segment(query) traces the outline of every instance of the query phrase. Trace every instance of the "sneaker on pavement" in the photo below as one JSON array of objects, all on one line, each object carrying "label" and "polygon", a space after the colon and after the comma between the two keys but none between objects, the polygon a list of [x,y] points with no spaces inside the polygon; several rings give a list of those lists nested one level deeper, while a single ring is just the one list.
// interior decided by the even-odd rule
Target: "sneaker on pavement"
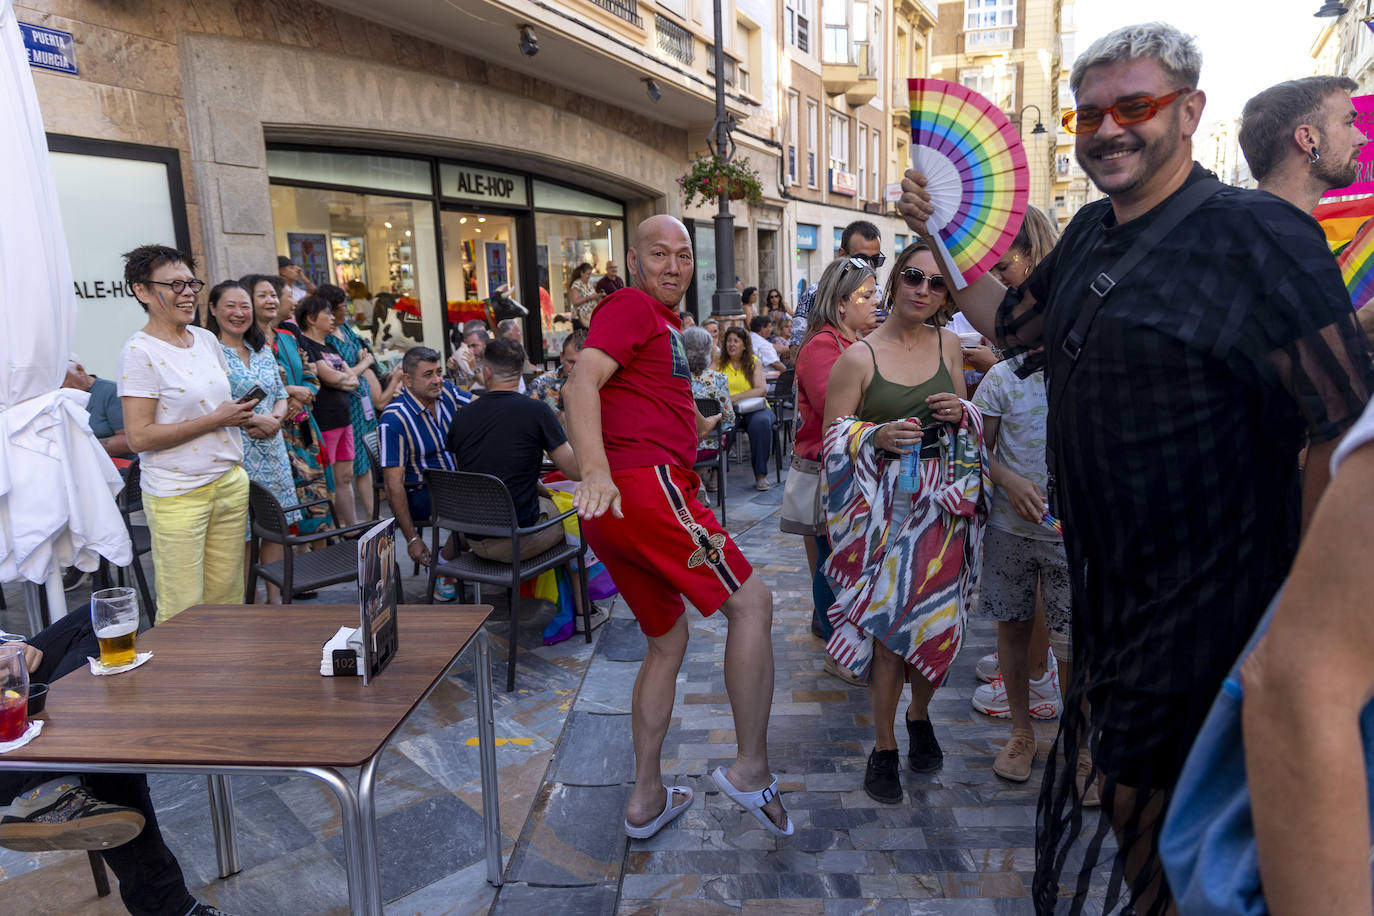
[{"label": "sneaker on pavement", "polygon": [[[1041,679],[1029,681],[1029,703],[1031,717],[1039,719],[1054,719],[1060,715],[1062,704],[1057,674],[1057,665],[1049,666]],[[1010,718],[1011,714],[1003,679],[999,676],[989,683],[975,689],[971,703],[974,709],[993,718]]]},{"label": "sneaker on pavement", "polygon": [[230,916],[232,915],[212,905],[203,903],[198,903],[186,916]]},{"label": "sneaker on pavement", "polygon": [[36,851],[72,849],[101,850],[117,847],[134,839],[144,829],[145,817],[137,810],[100,801],[85,786],[68,779],[50,781],[15,798],[0,822],[0,846],[19,851]]},{"label": "sneaker on pavement", "polygon": [[866,681],[845,666],[837,662],[832,656],[826,655],[823,671],[853,686],[866,687]]},{"label": "sneaker on pavement", "polygon": [[1011,737],[996,757],[993,767],[994,772],[1001,777],[1016,782],[1026,782],[1030,777],[1037,749],[1036,739],[1033,733],[1017,731],[1012,733]]},{"label": "sneaker on pavement", "polygon": [[449,577],[437,577],[434,591],[434,598],[439,601],[446,602],[450,602],[456,600],[456,585],[455,580]]},{"label": "sneaker on pavement", "polygon": [[938,771],[943,766],[943,753],[936,739],[931,723],[927,720],[905,720],[909,738],[908,762],[912,770],[918,773],[928,773]]},{"label": "sneaker on pavement", "polygon": [[990,682],[1000,677],[1000,665],[998,653],[994,652],[980,658],[975,667],[976,678],[985,683]]},{"label": "sneaker on pavement", "polygon": [[1099,784],[1100,774],[1095,774],[1090,752],[1085,749],[1080,751],[1078,756],[1076,776],[1082,807],[1087,808],[1101,807],[1101,800]]},{"label": "sneaker on pavement", "polygon": [[900,780],[898,750],[881,750],[873,749],[868,760],[864,786],[866,793],[875,800],[887,804],[896,804],[902,800],[903,792]]},{"label": "sneaker on pavement", "polygon": [[[595,630],[607,621],[610,617],[610,610],[597,606],[594,603],[590,613],[591,623],[591,629]],[[583,614],[578,613],[574,613],[575,633],[584,633],[586,628]]]}]

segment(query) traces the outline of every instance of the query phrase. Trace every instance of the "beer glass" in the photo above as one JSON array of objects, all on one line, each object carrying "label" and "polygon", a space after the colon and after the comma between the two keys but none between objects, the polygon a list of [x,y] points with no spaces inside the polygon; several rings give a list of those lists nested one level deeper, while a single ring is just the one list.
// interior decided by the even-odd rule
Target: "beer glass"
[{"label": "beer glass", "polygon": [[22,736],[27,726],[28,674],[21,643],[0,646],[0,742],[13,741]]},{"label": "beer glass", "polygon": [[93,592],[91,599],[92,626],[99,644],[101,665],[107,668],[113,668],[131,664],[136,658],[135,646],[139,615],[136,593],[132,587],[118,587]]}]

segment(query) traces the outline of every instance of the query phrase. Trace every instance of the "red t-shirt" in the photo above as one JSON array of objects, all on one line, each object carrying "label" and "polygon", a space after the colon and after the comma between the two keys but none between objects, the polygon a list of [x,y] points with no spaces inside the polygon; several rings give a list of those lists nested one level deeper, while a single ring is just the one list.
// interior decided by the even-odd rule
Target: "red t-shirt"
[{"label": "red t-shirt", "polygon": [[628,286],[604,298],[593,314],[585,346],[603,351],[616,361],[620,367],[601,389],[603,441],[611,470],[667,464],[691,469],[697,453],[696,414],[679,315],[640,290]]},{"label": "red t-shirt", "polygon": [[796,376],[798,391],[798,413],[800,420],[793,447],[794,453],[803,459],[818,460],[823,438],[824,406],[829,377],[834,364],[851,342],[845,339],[830,325],[826,325],[803,346],[796,361]]}]

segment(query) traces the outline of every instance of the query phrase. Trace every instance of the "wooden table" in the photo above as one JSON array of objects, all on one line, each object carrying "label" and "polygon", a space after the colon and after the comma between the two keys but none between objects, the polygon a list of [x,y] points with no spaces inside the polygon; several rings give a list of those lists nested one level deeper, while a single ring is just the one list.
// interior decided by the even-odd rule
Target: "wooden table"
[{"label": "wooden table", "polygon": [[[402,606],[398,609],[399,649],[389,666],[366,687],[360,677],[322,677],[319,672],[322,644],[342,626],[358,624],[357,606],[197,606],[138,636],[138,649],[155,653],[146,665],[121,675],[97,677],[80,668],[50,686],[43,734],[29,745],[0,757],[0,768],[68,772],[193,772],[210,776],[211,811],[222,878],[239,871],[227,774],[297,772],[311,775],[328,785],[340,803],[351,912],[382,916],[374,801],[375,775],[382,753],[394,734],[442,680],[467,646],[474,644],[485,842],[489,882],[500,885],[502,869],[488,639],[483,627],[491,606]],[[357,787],[339,771],[358,769]]]}]

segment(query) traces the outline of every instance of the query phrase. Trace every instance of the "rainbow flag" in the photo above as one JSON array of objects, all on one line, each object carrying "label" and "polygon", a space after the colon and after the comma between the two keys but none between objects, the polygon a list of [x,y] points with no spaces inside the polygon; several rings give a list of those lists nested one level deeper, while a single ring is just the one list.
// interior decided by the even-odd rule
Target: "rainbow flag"
[{"label": "rainbow flag", "polygon": [[1365,306],[1374,296],[1374,219],[1369,219],[1362,224],[1351,241],[1341,249],[1336,257],[1354,308],[1358,310]]}]

